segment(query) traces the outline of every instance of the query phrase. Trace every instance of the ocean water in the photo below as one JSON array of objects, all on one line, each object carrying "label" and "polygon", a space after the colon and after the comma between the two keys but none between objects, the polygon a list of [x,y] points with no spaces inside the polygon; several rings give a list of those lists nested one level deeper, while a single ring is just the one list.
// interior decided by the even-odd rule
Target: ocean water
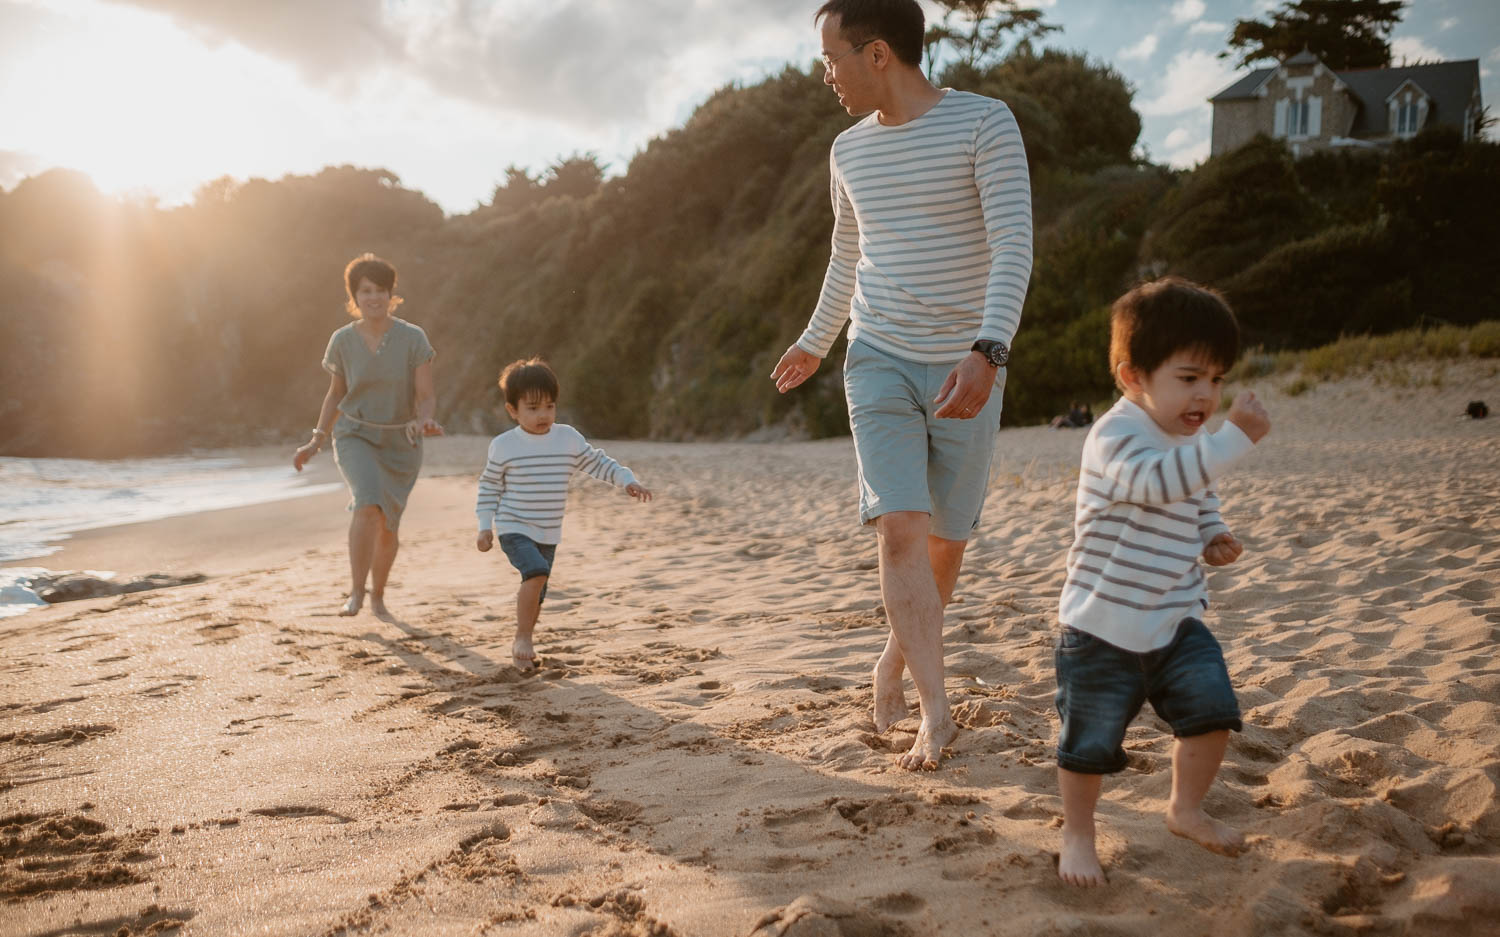
[{"label": "ocean water", "polygon": [[[223,457],[179,457],[133,460],[31,459],[0,457],[0,564],[44,557],[60,549],[59,543],[73,532],[323,493],[342,487],[337,483],[309,483],[288,466],[251,466],[238,459]],[[0,567],[0,618],[21,613],[43,603],[25,586],[41,567]]]}]

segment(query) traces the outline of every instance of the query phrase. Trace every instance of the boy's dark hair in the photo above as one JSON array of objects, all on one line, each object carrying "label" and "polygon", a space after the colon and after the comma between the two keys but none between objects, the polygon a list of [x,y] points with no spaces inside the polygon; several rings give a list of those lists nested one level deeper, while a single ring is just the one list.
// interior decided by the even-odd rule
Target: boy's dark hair
[{"label": "boy's dark hair", "polygon": [[1111,311],[1110,371],[1119,385],[1119,365],[1126,362],[1144,375],[1152,373],[1175,354],[1185,350],[1199,352],[1211,362],[1228,371],[1238,358],[1240,341],[1239,325],[1221,293],[1178,276],[1171,276],[1139,285],[1116,300]]},{"label": "boy's dark hair", "polygon": [[911,66],[920,66],[926,22],[922,11],[916,0],[827,0],[816,12],[814,22],[820,21],[826,16],[839,16],[839,34],[854,45],[878,39],[887,42],[898,61]]},{"label": "boy's dark hair", "polygon": [[514,361],[501,372],[498,383],[506,401],[513,408],[527,398],[538,397],[555,402],[559,396],[559,384],[556,374],[542,358],[532,358]]},{"label": "boy's dark hair", "polygon": [[[371,253],[365,253],[353,259],[345,266],[344,277],[348,299],[347,310],[351,316],[359,316],[359,311],[354,298],[361,279],[368,279],[379,288],[394,293],[398,273],[391,263]],[[392,296],[393,305],[399,304],[400,299]]]}]

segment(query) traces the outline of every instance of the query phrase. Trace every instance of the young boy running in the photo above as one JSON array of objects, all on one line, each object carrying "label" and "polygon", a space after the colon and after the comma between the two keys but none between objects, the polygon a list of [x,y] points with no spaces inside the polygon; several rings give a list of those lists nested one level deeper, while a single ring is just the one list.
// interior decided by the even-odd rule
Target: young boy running
[{"label": "young boy running", "polygon": [[495,437],[489,446],[487,464],[479,479],[476,512],[479,527],[476,546],[482,553],[491,549],[495,532],[500,534],[500,546],[521,577],[516,600],[517,632],[513,647],[513,663],[526,671],[537,665],[532,636],[560,538],[569,480],[578,469],[600,480],[624,489],[628,495],[644,502],[652,500],[652,493],[640,484],[632,472],[586,441],[572,426],[555,423],[559,384],[554,371],[541,359],[519,360],[506,367],[498,379],[508,414],[518,426]]},{"label": "young boy running", "polygon": [[1115,301],[1111,319],[1110,367],[1124,396],[1093,427],[1085,442],[1076,502],[1075,529],[1060,606],[1061,633],[1056,646],[1056,704],[1062,720],[1057,755],[1064,820],[1058,875],[1069,884],[1091,886],[1106,882],[1095,848],[1094,814],[1104,775],[1122,770],[1127,760],[1122,744],[1126,729],[1147,699],[1174,733],[1171,793],[1166,815],[1167,829],[1221,854],[1236,855],[1245,845],[1240,833],[1203,812],[1202,800],[1215,777],[1231,731],[1243,728],[1221,647],[1199,618],[1207,606],[1206,576],[1198,560],[1218,567],[1237,560],[1243,548],[1222,520],[1213,483],[1270,431],[1269,414],[1250,391],[1236,395],[1224,426],[1211,434],[1202,429],[1219,406],[1224,373],[1238,357],[1239,331],[1234,315],[1219,294],[1176,277],[1141,285]]}]

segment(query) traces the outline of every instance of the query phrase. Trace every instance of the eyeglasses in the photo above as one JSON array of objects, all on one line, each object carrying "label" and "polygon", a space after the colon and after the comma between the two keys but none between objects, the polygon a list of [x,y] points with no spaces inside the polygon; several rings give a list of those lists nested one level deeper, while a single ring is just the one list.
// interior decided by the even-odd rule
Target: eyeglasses
[{"label": "eyeglasses", "polygon": [[855,45],[849,50],[836,56],[830,57],[825,54],[821,56],[822,62],[827,70],[833,70],[835,63],[848,56],[857,52],[875,40],[874,38],[860,42]]}]

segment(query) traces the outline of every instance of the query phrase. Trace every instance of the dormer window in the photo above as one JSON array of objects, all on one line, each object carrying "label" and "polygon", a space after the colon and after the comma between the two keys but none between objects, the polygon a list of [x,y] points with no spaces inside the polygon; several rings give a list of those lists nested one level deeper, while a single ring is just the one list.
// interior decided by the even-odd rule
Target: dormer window
[{"label": "dormer window", "polygon": [[1414,136],[1419,128],[1419,116],[1418,105],[1414,100],[1398,104],[1397,110],[1396,135],[1404,138]]},{"label": "dormer window", "polygon": [[1397,139],[1405,139],[1415,136],[1422,128],[1429,113],[1430,105],[1430,97],[1414,81],[1408,80],[1387,98],[1389,110],[1388,116],[1390,131]]}]

